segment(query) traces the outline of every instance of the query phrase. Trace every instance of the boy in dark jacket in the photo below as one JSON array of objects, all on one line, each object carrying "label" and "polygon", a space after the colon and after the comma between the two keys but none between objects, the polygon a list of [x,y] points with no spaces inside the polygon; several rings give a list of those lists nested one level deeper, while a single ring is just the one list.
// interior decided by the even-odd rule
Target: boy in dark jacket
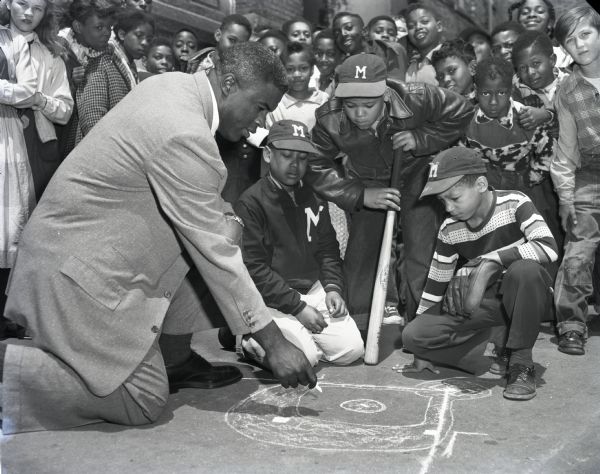
[{"label": "boy in dark jacket", "polygon": [[[320,359],[339,364],[350,364],[362,356],[364,352],[362,339],[354,321],[349,315],[343,298],[344,282],[338,243],[329,216],[327,205],[316,197],[312,190],[301,182],[308,165],[308,154],[318,153],[311,141],[307,126],[299,121],[283,120],[274,123],[270,130],[264,156],[269,166],[269,173],[244,192],[234,207],[237,215],[244,221],[242,250],[244,261],[253,280],[267,305],[274,310],[273,318],[287,339],[303,350],[310,362],[315,366]],[[246,356],[263,363],[264,350],[251,338],[244,336],[241,346]]]},{"label": "boy in dark jacket", "polygon": [[[365,327],[371,304],[372,292],[387,209],[402,210],[400,217],[406,257],[404,262],[408,288],[406,311],[409,320],[414,318],[433,252],[437,229],[441,223],[442,211],[435,198],[419,202],[419,196],[425,183],[431,155],[449,146],[461,136],[472,115],[473,107],[467,99],[456,93],[423,83],[406,84],[389,79],[383,59],[371,54],[359,54],[348,58],[338,67],[338,82],[334,98],[317,109],[313,140],[320,154],[311,156],[307,181],[321,197],[333,202],[351,214],[350,235],[344,261],[344,268],[348,289],[349,309],[359,326]],[[391,186],[392,165],[396,153],[400,153],[400,190]],[[334,160],[341,153],[347,154],[347,177],[338,172]]]}]

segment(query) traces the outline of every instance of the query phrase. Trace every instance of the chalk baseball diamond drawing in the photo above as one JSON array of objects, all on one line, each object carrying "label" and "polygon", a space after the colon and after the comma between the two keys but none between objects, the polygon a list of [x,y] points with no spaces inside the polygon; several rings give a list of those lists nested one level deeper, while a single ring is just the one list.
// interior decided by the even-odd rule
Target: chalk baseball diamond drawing
[{"label": "chalk baseball diamond drawing", "polygon": [[[421,383],[413,387],[387,386],[319,382],[325,393],[338,389],[369,390],[371,395],[378,391],[429,398],[422,422],[408,425],[363,424],[337,420],[318,420],[319,413],[301,406],[302,397],[311,392],[306,388],[286,389],[278,385],[258,390],[231,408],[225,415],[226,424],[242,435],[253,440],[276,445],[298,447],[320,450],[373,451],[404,452],[431,449],[434,444],[438,446],[453,433],[454,417],[451,404],[458,400],[472,400],[491,396],[491,389],[466,379],[453,378]],[[385,404],[376,400],[358,398],[341,402],[340,407],[348,411],[370,414],[386,410]]]}]

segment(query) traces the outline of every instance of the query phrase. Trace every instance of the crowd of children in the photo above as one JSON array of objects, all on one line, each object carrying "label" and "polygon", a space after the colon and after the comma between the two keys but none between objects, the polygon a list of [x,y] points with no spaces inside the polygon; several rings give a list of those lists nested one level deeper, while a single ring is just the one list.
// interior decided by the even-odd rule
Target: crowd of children
[{"label": "crowd of children", "polygon": [[[474,26],[449,39],[440,14],[427,4],[413,3],[396,17],[378,16],[366,23],[354,12],[336,13],[329,28],[317,29],[304,18],[292,18],[279,29],[255,31],[244,15],[227,15],[214,33],[215,45],[202,45],[192,29],[181,29],[171,38],[156,37],[150,1],[73,0],[61,16],[51,0],[5,0],[5,26],[0,26],[0,261],[2,294],[24,225],[60,162],[111,109],[141,81],[166,72],[201,73],[219,67],[219,56],[237,42],[258,41],[279,56],[287,71],[288,91],[255,132],[235,143],[216,136],[229,175],[223,194],[245,224],[241,248],[247,268],[286,337],[303,350],[314,366],[321,360],[348,365],[364,355],[360,331],[367,325],[386,210],[399,211],[384,321],[404,323],[403,346],[414,354],[415,362],[404,370],[436,369],[432,363],[442,363],[477,372],[481,345],[493,342],[496,356],[491,371],[508,376],[505,397],[520,400],[535,397],[535,373],[531,352],[542,321],[557,321],[558,350],[570,354],[585,354],[587,306],[594,301],[592,278],[600,234],[600,107],[596,107],[600,93],[600,15],[584,2],[557,18],[551,0],[520,0],[509,7],[509,21],[497,25],[490,34]],[[224,330],[219,335],[225,346],[236,345],[241,354],[263,364],[260,345],[250,337],[234,338]]]}]

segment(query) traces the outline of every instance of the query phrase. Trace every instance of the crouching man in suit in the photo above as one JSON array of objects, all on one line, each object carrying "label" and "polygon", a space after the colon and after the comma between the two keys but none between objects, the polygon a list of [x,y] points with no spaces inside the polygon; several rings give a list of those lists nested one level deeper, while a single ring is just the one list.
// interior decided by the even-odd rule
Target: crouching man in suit
[{"label": "crouching man in suit", "polygon": [[316,377],[304,354],[282,336],[245,268],[236,240],[241,223],[220,195],[226,179],[226,170],[213,137],[216,131],[233,142],[249,134],[268,111],[274,110],[286,89],[286,75],[279,59],[258,43],[242,43],[223,53],[218,70],[193,74],[168,73],[145,80],[102,119],[67,158],[53,178],[24,231],[9,286],[5,316],[28,329],[34,346],[0,343],[0,402],[4,434],[50,429],[62,429],[103,421],[128,425],[151,424],[163,412],[170,388],[221,386],[241,378],[235,367],[215,367],[189,351],[189,335],[204,323],[192,280],[183,279],[193,265],[214,297],[234,334],[252,333],[266,351],[268,363],[283,386],[316,385]]}]

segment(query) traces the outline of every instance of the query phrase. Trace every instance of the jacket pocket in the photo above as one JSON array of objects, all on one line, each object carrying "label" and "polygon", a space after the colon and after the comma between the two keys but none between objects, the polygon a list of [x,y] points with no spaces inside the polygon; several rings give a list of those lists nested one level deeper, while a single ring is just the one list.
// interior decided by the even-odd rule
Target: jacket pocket
[{"label": "jacket pocket", "polygon": [[60,272],[69,278],[87,294],[96,301],[109,309],[113,311],[117,308],[121,301],[121,297],[118,284],[107,278],[104,278],[91,266],[74,256],[70,256],[61,267]]}]

